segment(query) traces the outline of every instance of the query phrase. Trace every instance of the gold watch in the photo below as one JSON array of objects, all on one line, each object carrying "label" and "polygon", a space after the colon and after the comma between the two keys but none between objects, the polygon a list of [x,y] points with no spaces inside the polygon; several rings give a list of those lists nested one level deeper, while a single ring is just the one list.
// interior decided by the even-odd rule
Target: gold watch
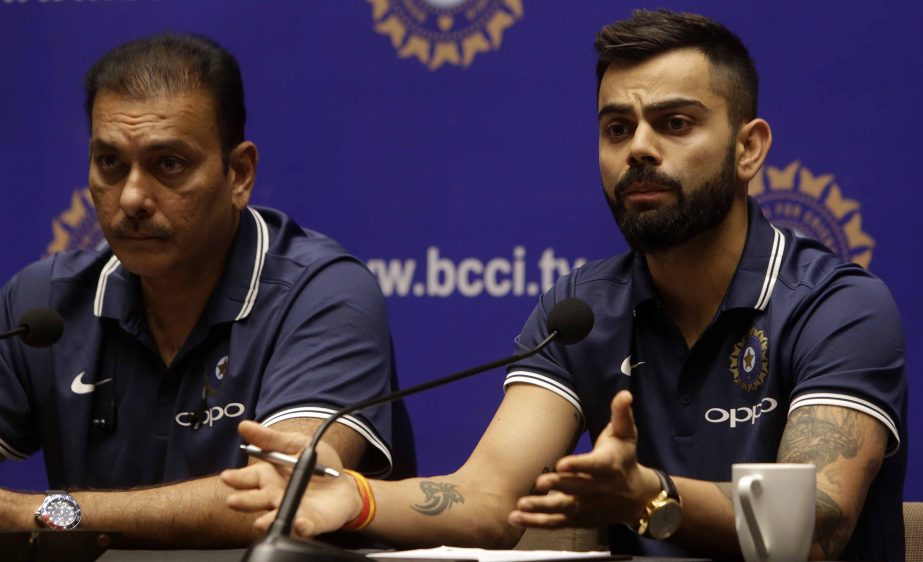
[{"label": "gold watch", "polygon": [[681,524],[682,514],[682,502],[675,485],[670,477],[661,471],[654,469],[661,483],[661,490],[659,494],[649,501],[645,508],[645,514],[638,523],[637,530],[638,534],[659,540],[667,539],[674,534]]}]

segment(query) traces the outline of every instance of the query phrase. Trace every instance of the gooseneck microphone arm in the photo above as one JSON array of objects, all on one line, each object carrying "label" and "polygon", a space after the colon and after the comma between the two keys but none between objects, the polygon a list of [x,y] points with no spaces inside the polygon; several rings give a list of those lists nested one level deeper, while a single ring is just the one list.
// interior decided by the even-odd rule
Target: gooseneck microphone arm
[{"label": "gooseneck microphone arm", "polygon": [[511,356],[385,395],[371,398],[338,410],[323,422],[314,433],[311,441],[299,456],[282,499],[275,519],[264,537],[252,545],[245,554],[243,560],[249,562],[289,561],[336,562],[354,562],[366,559],[362,556],[315,541],[295,540],[290,535],[298,507],[309,482],[317,461],[316,447],[329,427],[343,416],[387,403],[524,359],[540,352],[556,339],[566,345],[582,340],[592,329],[594,318],[592,311],[585,302],[570,297],[558,303],[549,313],[547,325],[549,335],[535,347]]},{"label": "gooseneck microphone arm", "polygon": [[331,425],[344,416],[363,410],[384,404],[446,384],[488,371],[531,356],[541,351],[557,338],[558,332],[554,331],[533,349],[431,381],[410,387],[387,395],[374,397],[339,410],[325,420],[316,430],[310,443],[303,451],[295,467],[278,511],[277,516],[268,532],[286,535],[290,533],[298,506],[313,472],[316,462],[316,447],[326,431]]}]

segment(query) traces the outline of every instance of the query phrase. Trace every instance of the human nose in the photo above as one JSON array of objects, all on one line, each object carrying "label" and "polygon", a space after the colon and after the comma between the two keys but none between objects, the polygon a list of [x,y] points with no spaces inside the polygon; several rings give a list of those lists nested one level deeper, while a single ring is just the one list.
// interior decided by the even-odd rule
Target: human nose
[{"label": "human nose", "polygon": [[641,123],[636,128],[632,136],[629,148],[628,157],[628,166],[647,165],[657,165],[661,163],[661,154],[656,133],[650,126],[645,123]]},{"label": "human nose", "polygon": [[129,217],[138,218],[149,216],[153,214],[154,204],[150,191],[150,178],[141,170],[137,167],[134,167],[127,176],[120,195],[120,206],[123,212]]}]

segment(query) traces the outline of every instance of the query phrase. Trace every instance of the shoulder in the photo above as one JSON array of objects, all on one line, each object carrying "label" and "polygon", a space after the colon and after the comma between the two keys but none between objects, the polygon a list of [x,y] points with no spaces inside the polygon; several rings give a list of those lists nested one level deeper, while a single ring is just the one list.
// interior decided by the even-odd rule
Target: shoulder
[{"label": "shoulder", "polygon": [[100,272],[111,255],[109,251],[80,250],[71,250],[52,255],[28,265],[11,278],[4,289],[9,299],[31,301],[30,306],[48,305],[55,292],[68,292],[72,287],[95,286]]},{"label": "shoulder", "polygon": [[363,263],[352,255],[335,240],[316,231],[302,227],[282,212],[266,208],[252,208],[257,215],[258,228],[264,228],[268,239],[265,262],[260,275],[262,284],[273,284],[293,287],[298,295],[297,300],[309,299],[313,306],[323,306],[333,303],[348,303],[351,307],[379,312],[384,310],[384,299],[376,279]]},{"label": "shoulder", "polygon": [[316,271],[333,262],[348,261],[359,263],[358,259],[353,256],[335,240],[319,232],[302,227],[287,215],[278,210],[262,207],[251,207],[259,229],[267,238],[267,258],[281,265],[286,264],[299,270]]},{"label": "shoulder", "polygon": [[[595,319],[595,326],[610,325],[621,325],[625,318],[632,318],[632,284],[634,276],[634,254],[630,252],[608,258],[591,261],[557,278],[554,284],[540,298],[523,328],[523,332],[535,329],[544,334],[548,316],[557,304],[569,298],[576,298],[586,303],[593,311]],[[593,330],[599,334],[603,330]]]},{"label": "shoulder", "polygon": [[[569,298],[577,298],[583,300],[595,310],[613,310],[613,299],[630,299],[633,276],[633,266],[634,254],[630,252],[612,257],[591,261],[558,278],[555,283],[542,297],[542,302],[548,310],[560,301]],[[626,300],[623,304],[627,305],[630,301]]]},{"label": "shoulder", "polygon": [[790,247],[787,251],[778,278],[784,289],[800,300],[813,303],[826,299],[846,300],[849,308],[885,307],[888,311],[897,314],[897,308],[890,291],[883,281],[866,269],[854,263],[848,262],[831,252],[816,241],[795,236],[790,231],[786,231],[786,240]]},{"label": "shoulder", "polygon": [[590,261],[557,279],[556,287],[563,286],[569,287],[574,293],[566,296],[580,296],[575,293],[590,287],[596,288],[610,286],[629,286],[632,280],[632,263],[634,254],[629,252],[612,257]]}]

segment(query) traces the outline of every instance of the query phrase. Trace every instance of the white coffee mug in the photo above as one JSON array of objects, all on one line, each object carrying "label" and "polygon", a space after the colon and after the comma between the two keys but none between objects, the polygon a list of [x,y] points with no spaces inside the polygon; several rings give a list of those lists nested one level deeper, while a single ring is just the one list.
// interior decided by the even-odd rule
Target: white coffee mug
[{"label": "white coffee mug", "polygon": [[744,559],[748,562],[760,562],[805,561],[808,557],[814,531],[816,495],[816,470],[813,464],[754,463],[750,464],[733,464],[732,471],[736,531]]}]

